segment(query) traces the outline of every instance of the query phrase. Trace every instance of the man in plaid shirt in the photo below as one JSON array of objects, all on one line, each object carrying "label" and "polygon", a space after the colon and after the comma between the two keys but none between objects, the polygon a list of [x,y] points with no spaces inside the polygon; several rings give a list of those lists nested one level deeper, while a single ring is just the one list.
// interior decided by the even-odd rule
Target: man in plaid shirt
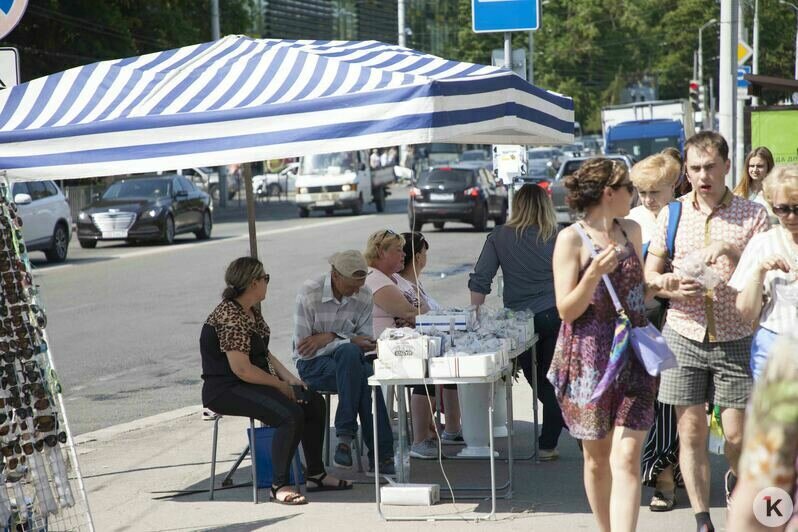
[{"label": "man in plaid shirt", "polygon": [[[294,357],[300,377],[313,391],[338,393],[338,405],[335,417],[336,434],[339,441],[334,456],[335,465],[347,468],[352,467],[351,443],[357,432],[357,420],[359,416],[365,442],[369,449],[369,460],[372,471],[374,457],[372,425],[372,391],[367,381],[374,371],[371,364],[363,354],[373,351],[377,347],[373,338],[372,315],[373,304],[371,291],[364,286],[369,267],[360,251],[349,250],[334,254],[330,259],[331,270],[323,275],[305,282],[297,295],[295,316],[294,343]],[[382,474],[393,474],[393,437],[384,401],[381,393],[378,398],[378,449],[376,453]]]}]

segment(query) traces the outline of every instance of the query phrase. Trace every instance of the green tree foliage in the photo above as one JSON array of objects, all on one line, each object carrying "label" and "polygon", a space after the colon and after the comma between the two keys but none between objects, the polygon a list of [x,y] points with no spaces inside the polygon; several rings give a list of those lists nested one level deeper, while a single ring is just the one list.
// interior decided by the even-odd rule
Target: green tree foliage
[{"label": "green tree foliage", "polygon": [[[76,66],[110,59],[121,58],[169,49],[210,40],[210,4],[208,0],[39,0],[29,2],[27,10],[20,23],[0,44],[19,48],[22,80],[26,81]],[[254,0],[222,0],[220,11],[221,34],[250,33],[257,22]]]},{"label": "green tree foliage", "polygon": [[[698,46],[698,28],[712,18],[719,19],[719,3],[707,0],[547,0],[542,9],[541,29],[535,32],[534,45],[535,84],[571,96],[575,101],[576,117],[586,131],[600,131],[600,110],[602,106],[618,103],[621,92],[626,86],[645,77],[655,79],[661,99],[687,98],[688,84],[693,75],[693,55]],[[760,73],[779,77],[792,78],[794,54],[795,16],[776,0],[760,0]],[[471,0],[450,0],[457,3],[459,33],[446,52],[452,58],[480,63],[490,63],[491,49],[502,48],[502,34],[476,34],[471,31]],[[717,79],[719,26],[715,25],[704,29],[703,38],[705,76]],[[743,0],[744,18],[747,27],[751,28],[753,17],[752,1]],[[513,48],[526,48],[528,44],[526,33],[513,33]]]}]

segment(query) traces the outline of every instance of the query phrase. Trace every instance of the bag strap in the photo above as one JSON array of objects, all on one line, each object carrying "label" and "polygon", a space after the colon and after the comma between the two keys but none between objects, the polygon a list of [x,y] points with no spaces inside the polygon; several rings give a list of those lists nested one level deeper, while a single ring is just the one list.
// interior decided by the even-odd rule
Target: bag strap
[{"label": "bag strap", "polygon": [[675,240],[679,222],[680,220],[682,203],[679,201],[673,201],[668,204],[669,213],[666,240],[666,251],[669,259],[673,260],[675,253]]},{"label": "bag strap", "polygon": [[[620,314],[626,314],[621,304],[608,275],[603,274],[602,277],[616,310]],[[584,230],[579,222],[578,222],[573,225],[580,236],[583,242],[590,252],[592,258],[596,258],[597,254],[594,245]]]}]

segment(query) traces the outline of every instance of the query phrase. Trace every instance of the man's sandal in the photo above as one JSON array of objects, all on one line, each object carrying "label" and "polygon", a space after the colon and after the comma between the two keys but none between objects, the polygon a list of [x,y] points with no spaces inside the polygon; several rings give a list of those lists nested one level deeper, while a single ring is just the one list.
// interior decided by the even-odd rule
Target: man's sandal
[{"label": "man's sandal", "polygon": [[285,505],[304,505],[308,502],[302,494],[294,492],[287,493],[282,500],[278,498],[278,492],[283,488],[290,485],[288,484],[284,484],[276,487],[272,486],[271,489],[271,495],[274,502]]},{"label": "man's sandal", "polygon": [[328,475],[324,473],[318,477],[306,477],[307,482],[312,482],[316,486],[308,486],[306,490],[308,492],[335,491],[352,489],[353,484],[345,480],[339,479],[337,485],[327,485],[322,482]]},{"label": "man's sandal", "polygon": [[650,502],[649,507],[650,511],[655,512],[664,512],[672,510],[676,502],[675,490],[668,495],[661,491],[656,490]]}]

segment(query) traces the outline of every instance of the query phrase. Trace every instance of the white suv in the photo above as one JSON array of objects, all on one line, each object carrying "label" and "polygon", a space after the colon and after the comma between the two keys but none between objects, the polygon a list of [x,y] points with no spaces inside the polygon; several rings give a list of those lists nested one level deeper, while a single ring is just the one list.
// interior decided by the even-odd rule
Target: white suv
[{"label": "white suv", "polygon": [[44,251],[49,262],[62,262],[66,260],[72,229],[70,208],[63,193],[53,181],[12,182],[12,195],[23,223],[22,234],[28,251]]}]

